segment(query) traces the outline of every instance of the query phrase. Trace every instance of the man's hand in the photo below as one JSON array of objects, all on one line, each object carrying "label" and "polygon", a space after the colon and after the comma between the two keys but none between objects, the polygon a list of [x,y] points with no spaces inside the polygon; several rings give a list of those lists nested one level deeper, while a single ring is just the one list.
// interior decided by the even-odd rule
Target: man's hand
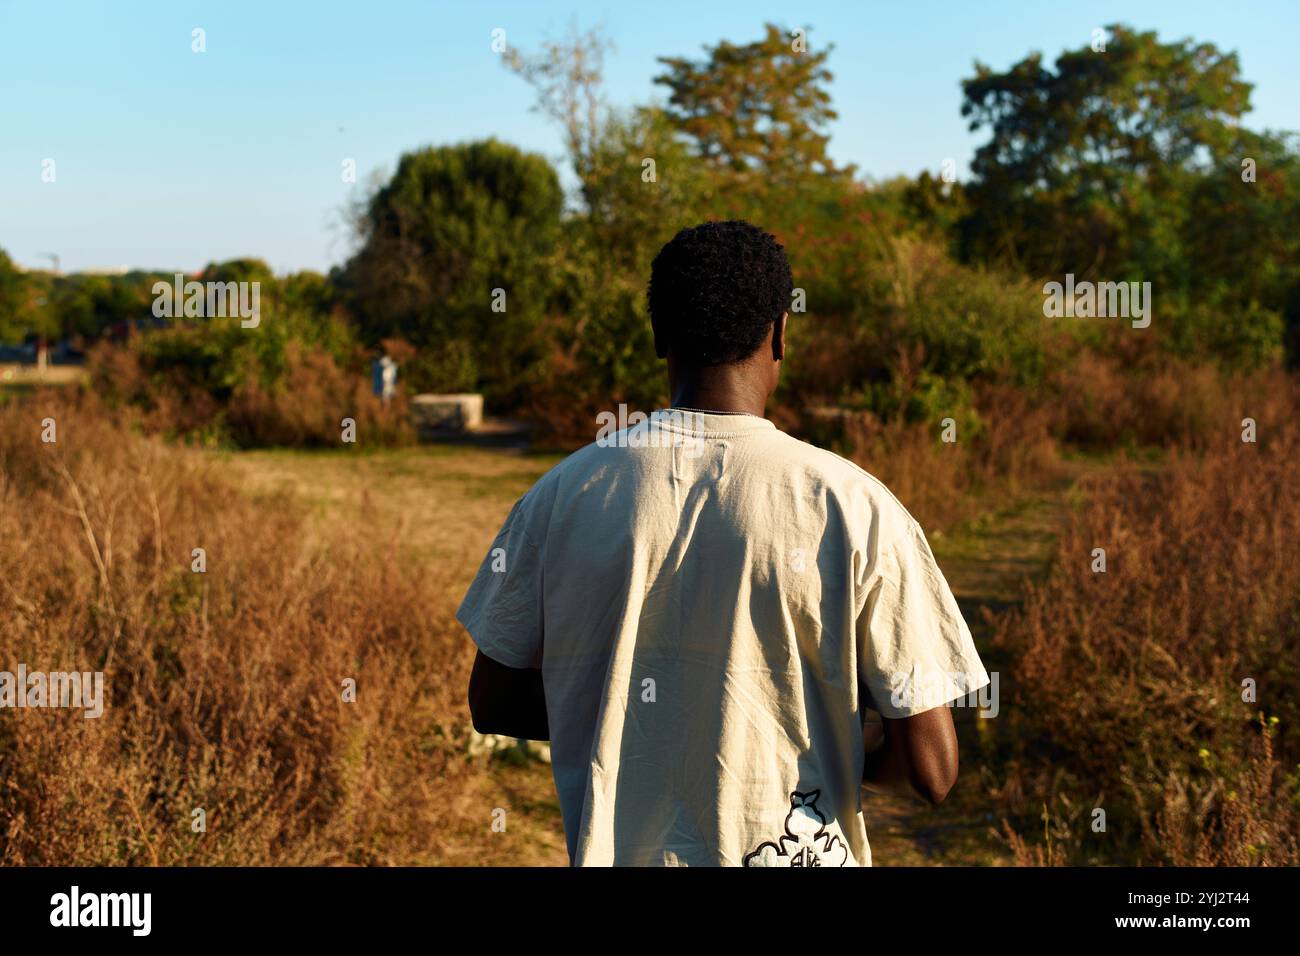
[{"label": "man's hand", "polygon": [[476,657],[469,684],[468,701],[474,728],[480,733],[543,741],[549,740],[548,720],[541,671],[537,669],[518,669],[505,666],[480,653]]},{"label": "man's hand", "polygon": [[865,740],[878,739],[883,727],[883,742],[865,755],[864,782],[871,791],[916,797],[937,806],[944,800],[956,780],[958,771],[958,745],[949,707],[941,706],[922,713],[899,719],[879,718],[879,723],[868,721],[863,732]]}]

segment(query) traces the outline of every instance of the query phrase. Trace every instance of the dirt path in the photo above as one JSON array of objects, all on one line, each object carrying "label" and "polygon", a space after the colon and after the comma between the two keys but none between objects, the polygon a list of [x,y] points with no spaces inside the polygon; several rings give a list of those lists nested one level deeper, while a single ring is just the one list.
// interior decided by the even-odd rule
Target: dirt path
[{"label": "dirt path", "polygon": [[[1055,539],[1068,513],[1067,501],[1077,481],[1091,466],[1079,464],[1068,466],[1057,484],[1004,503],[947,535],[931,534],[930,543],[990,673],[1003,665],[989,647],[997,616],[1017,604],[1025,581],[1042,573],[1050,558]],[[864,793],[864,810],[875,866],[1007,865],[1011,854],[996,835],[997,820],[986,808],[978,767],[979,739],[984,721],[971,710],[954,708],[963,762],[958,782],[943,807],[934,809],[903,799]]]},{"label": "dirt path", "polygon": [[[447,602],[458,603],[512,503],[562,457],[491,448],[466,448],[440,445],[372,452],[350,451],[299,452],[283,450],[242,452],[224,457],[246,492],[259,497],[286,495],[307,505],[318,528],[341,523],[350,533],[371,534],[398,541],[410,560],[424,567],[441,566],[447,570]],[[481,829],[446,832],[433,863],[454,866],[564,866],[568,860],[560,812],[549,765],[511,755],[496,758],[478,757],[482,772],[471,776],[462,798],[476,805],[508,809],[506,831],[485,840]],[[464,638],[466,655],[472,653],[469,638]]]}]

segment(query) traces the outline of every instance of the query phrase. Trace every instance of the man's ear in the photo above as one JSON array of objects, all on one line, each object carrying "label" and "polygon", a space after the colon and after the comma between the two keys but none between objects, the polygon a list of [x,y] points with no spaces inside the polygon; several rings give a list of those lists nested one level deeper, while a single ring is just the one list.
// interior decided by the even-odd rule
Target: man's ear
[{"label": "man's ear", "polygon": [[772,357],[774,361],[783,361],[785,350],[785,337],[786,321],[788,316],[788,312],[784,312],[774,323],[772,339]]},{"label": "man's ear", "polygon": [[658,327],[652,321],[652,330],[655,350],[657,358],[662,359],[667,358],[668,349],[666,338],[662,336]]}]

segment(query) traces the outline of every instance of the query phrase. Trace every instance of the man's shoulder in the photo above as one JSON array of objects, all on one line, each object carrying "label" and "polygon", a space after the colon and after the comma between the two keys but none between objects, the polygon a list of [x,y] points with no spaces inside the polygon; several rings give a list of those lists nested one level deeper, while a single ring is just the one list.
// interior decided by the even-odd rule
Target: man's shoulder
[{"label": "man's shoulder", "polygon": [[906,508],[882,481],[856,463],[830,450],[811,444],[777,429],[775,444],[781,448],[788,461],[807,475],[818,480],[830,494],[843,499],[864,501],[875,512],[891,512],[903,522],[909,524],[915,522]]},{"label": "man's shoulder", "polygon": [[549,505],[561,489],[574,483],[585,484],[598,474],[603,466],[613,462],[609,457],[602,455],[604,448],[600,443],[592,442],[570,453],[542,474],[519,501],[532,507],[544,501]]}]

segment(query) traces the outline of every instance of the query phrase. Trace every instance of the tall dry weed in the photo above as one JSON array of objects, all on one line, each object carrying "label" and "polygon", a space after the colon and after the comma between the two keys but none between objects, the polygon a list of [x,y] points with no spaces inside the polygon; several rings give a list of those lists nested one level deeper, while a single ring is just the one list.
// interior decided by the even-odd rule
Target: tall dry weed
[{"label": "tall dry weed", "polygon": [[1014,754],[1001,788],[1008,807],[1023,823],[1043,804],[1059,817],[1062,798],[1106,810],[1106,831],[1092,831],[1086,815],[1073,830],[1075,861],[1298,863],[1294,771],[1300,748],[1300,410],[1295,383],[1278,376],[1269,398],[1245,402],[1256,421],[1258,442],[1243,442],[1239,411],[1223,413],[1201,452],[1178,448],[1163,469],[1131,467],[1090,482],[1083,505],[1059,542],[1054,566],[1045,580],[1030,588],[1022,610],[1003,621],[996,644],[1013,661],[1003,679],[1003,736]]},{"label": "tall dry weed", "polygon": [[[115,423],[95,401],[38,396],[0,408],[0,538],[0,669],[104,671],[105,714],[88,720],[80,709],[0,709],[0,862],[7,864],[279,864],[437,862],[450,835],[480,812],[460,788],[470,770],[463,755],[468,730],[463,698],[471,652],[452,616],[438,571],[406,564],[397,542],[309,535],[308,516],[290,500],[258,502],[224,479],[211,457],[142,437]],[[41,420],[56,420],[57,442],[41,443]],[[343,681],[356,680],[356,703],[343,702]],[[206,573],[192,571],[195,548],[206,551]],[[206,814],[206,833],[195,832],[196,809]]]}]

